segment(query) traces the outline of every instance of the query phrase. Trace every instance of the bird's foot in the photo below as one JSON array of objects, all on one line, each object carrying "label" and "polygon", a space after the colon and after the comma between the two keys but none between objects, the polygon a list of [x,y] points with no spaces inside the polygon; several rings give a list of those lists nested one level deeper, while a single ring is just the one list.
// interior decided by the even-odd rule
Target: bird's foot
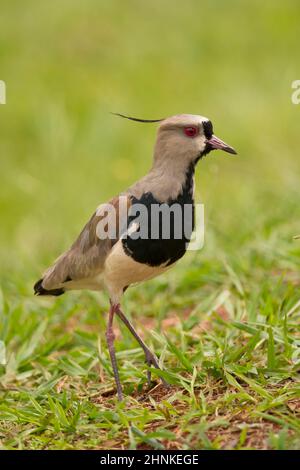
[{"label": "bird's foot", "polygon": [[[159,366],[157,357],[149,350],[145,350],[145,361],[148,366],[149,367],[153,366],[157,369],[161,370],[161,368]],[[151,372],[148,368],[147,373],[147,378],[148,386],[151,387]],[[161,380],[162,384],[166,387],[168,387],[170,386],[168,382],[163,378],[161,378]]]}]

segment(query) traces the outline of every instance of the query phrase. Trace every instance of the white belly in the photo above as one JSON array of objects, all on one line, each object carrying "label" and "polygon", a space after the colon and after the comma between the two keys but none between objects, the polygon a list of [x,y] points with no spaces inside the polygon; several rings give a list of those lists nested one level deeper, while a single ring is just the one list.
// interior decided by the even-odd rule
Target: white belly
[{"label": "white belly", "polygon": [[137,262],[127,255],[123,249],[122,240],[119,240],[113,248],[106,260],[104,268],[104,282],[109,292],[111,299],[114,303],[118,303],[123,293],[124,288],[132,284],[135,284],[155,277],[169,269],[171,267],[165,264],[157,267],[147,265]]}]

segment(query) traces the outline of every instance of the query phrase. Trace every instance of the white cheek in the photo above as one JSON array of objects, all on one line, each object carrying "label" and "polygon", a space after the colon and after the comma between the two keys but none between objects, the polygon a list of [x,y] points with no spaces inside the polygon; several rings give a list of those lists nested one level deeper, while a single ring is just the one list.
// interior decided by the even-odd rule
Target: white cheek
[{"label": "white cheek", "polygon": [[197,138],[197,148],[198,152],[203,152],[205,150],[206,144],[206,138],[202,135]]}]

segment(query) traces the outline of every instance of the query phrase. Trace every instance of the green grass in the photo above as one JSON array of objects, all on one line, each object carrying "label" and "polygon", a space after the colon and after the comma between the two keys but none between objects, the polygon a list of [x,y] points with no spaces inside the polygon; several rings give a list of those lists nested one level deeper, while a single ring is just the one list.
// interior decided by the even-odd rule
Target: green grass
[{"label": "green grass", "polygon": [[[300,106],[291,105],[291,82],[299,78],[298,28],[300,16],[296,1],[248,2],[227,1],[149,2],[134,0],[128,2],[56,0],[48,3],[29,0],[24,7],[14,0],[1,2],[0,29],[0,78],[7,84],[7,105],[0,107],[0,202],[1,220],[0,243],[1,283],[0,326],[0,446],[5,449],[103,449],[107,448],[236,449],[291,449],[300,448],[300,336],[299,332],[300,302],[300,240],[293,238],[300,233],[300,198],[299,121]],[[143,353],[127,331],[116,321],[118,361],[125,394],[125,403],[118,404],[104,335],[108,300],[104,293],[71,293],[56,299],[39,299],[32,296],[32,286],[49,263],[71,243],[96,206],[143,175],[149,167],[156,126],[132,124],[109,115],[110,110],[154,118],[185,111],[207,115],[214,121],[216,134],[240,151],[237,159],[218,152],[198,164],[196,198],[205,204],[205,246],[201,251],[188,253],[170,273],[126,292],[123,307],[148,343],[159,355],[165,378],[173,385],[167,391],[160,386],[158,372],[153,370],[153,389],[147,390]]]},{"label": "green grass", "polygon": [[[192,267],[185,263],[174,272],[127,294],[124,307],[139,326],[148,342],[160,355],[164,376],[172,385],[169,391],[157,386],[148,393],[143,353],[124,329],[117,343],[118,358],[126,396],[124,404],[117,404],[109,358],[104,339],[106,299],[95,294],[70,295],[56,301],[32,299],[28,296],[21,296],[9,305],[5,302],[2,308],[2,337],[8,347],[8,363],[1,371],[2,400],[0,408],[2,446],[6,448],[139,448],[143,447],[166,448],[296,448],[299,444],[299,418],[300,386],[296,376],[299,369],[299,326],[300,304],[293,271],[274,259],[274,273],[266,278],[264,263],[271,263],[255,246],[242,248],[234,266],[217,262],[210,255],[202,256],[201,266],[197,254]],[[286,261],[292,264],[294,253],[288,253]],[[261,262],[259,266],[254,265],[258,254]],[[252,272],[248,272],[248,265],[253,265]],[[158,375],[154,369],[153,376],[157,381]]]}]

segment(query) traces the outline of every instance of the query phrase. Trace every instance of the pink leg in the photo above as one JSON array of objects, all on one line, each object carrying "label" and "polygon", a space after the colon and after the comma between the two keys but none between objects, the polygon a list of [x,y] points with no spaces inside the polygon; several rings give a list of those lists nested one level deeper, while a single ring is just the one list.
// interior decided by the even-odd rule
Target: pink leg
[{"label": "pink leg", "polygon": [[[146,362],[148,366],[153,366],[157,369],[160,369],[157,358],[154,353],[153,354],[136,331],[125,315],[122,311],[119,304],[114,307],[116,308],[115,312],[123,322],[138,342],[142,348],[145,354],[145,356]],[[147,370],[147,376],[149,387],[151,384],[151,375],[149,370]],[[161,379],[162,383],[166,386],[170,385],[163,379]]]},{"label": "pink leg", "polygon": [[121,384],[119,376],[114,345],[115,336],[113,330],[113,321],[114,315],[116,312],[117,306],[112,304],[111,305],[109,313],[108,323],[106,333],[106,338],[110,356],[112,366],[115,380],[117,389],[118,399],[120,401],[122,401],[123,397]]}]

